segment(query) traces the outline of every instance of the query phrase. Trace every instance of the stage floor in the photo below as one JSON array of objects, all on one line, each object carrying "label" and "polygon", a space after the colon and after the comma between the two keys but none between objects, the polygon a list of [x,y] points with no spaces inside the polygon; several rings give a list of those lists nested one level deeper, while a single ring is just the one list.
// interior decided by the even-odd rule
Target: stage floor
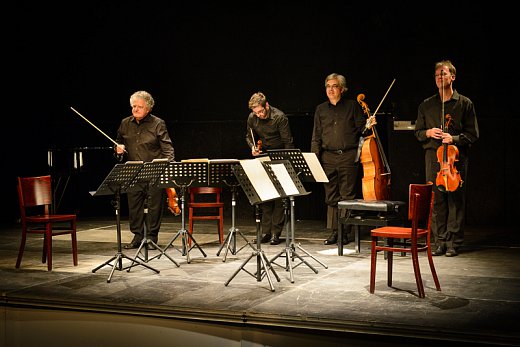
[{"label": "stage floor", "polygon": [[[186,255],[182,255],[181,236],[159,258],[157,249],[149,251],[147,259],[142,253],[138,259],[143,263],[127,270],[105,263],[118,253],[116,218],[79,219],[78,227],[79,266],[73,267],[69,236],[61,236],[54,239],[53,271],[48,273],[46,265],[41,263],[41,239],[34,235],[29,237],[20,269],[15,269],[20,233],[20,225],[4,226],[1,231],[0,263],[3,321],[0,330],[0,346],[46,345],[66,337],[66,329],[56,327],[65,322],[73,331],[74,346],[132,345],[153,344],[161,347],[168,338],[169,345],[254,346],[293,344],[309,346],[318,344],[336,346],[348,344],[373,346],[422,345],[437,345],[446,341],[455,341],[460,345],[491,344],[516,345],[520,344],[520,235],[511,228],[466,227],[466,244],[457,257],[434,257],[442,291],[436,291],[425,254],[421,254],[421,270],[427,298],[419,299],[410,258],[395,255],[392,288],[386,285],[386,263],[383,254],[379,254],[375,294],[369,294],[370,253],[368,231],[362,230],[361,253],[355,254],[353,241],[344,248],[344,256],[338,256],[337,246],[325,246],[322,241],[329,236],[324,221],[295,221],[293,246],[262,244],[261,249],[269,261],[277,256],[268,275],[256,276],[260,257],[237,233],[237,254],[228,251],[225,259],[225,247],[217,257],[219,246],[215,223],[196,221],[194,236],[201,249],[195,247]],[[182,229],[180,217],[166,216],[159,237],[159,246],[164,248]],[[234,225],[251,243],[256,235],[255,220],[237,220]],[[125,217],[121,221],[122,244],[132,239]],[[136,250],[122,250],[123,267],[136,257]],[[305,262],[298,261],[288,267],[286,254],[301,256]],[[228,220],[224,230],[227,236],[231,226]],[[169,336],[177,336],[177,345]]]}]

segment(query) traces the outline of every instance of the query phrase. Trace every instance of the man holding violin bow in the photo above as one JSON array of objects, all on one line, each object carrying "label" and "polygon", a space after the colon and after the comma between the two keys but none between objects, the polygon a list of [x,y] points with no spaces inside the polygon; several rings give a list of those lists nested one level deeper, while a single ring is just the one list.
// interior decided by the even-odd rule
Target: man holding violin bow
[{"label": "man holding violin bow", "polygon": [[[265,94],[258,92],[252,95],[248,103],[249,108],[251,111],[247,119],[246,142],[251,151],[252,156],[256,157],[268,152],[266,150],[281,149],[294,149],[293,139],[287,116],[284,112],[268,104]],[[270,241],[270,245],[277,245],[281,243],[280,237],[284,224],[284,208],[282,199],[278,199],[260,204],[260,208],[262,212],[261,221],[261,227],[263,235],[260,243],[266,243]]]},{"label": "man holding violin bow", "polygon": [[433,255],[457,256],[464,239],[465,195],[469,148],[479,137],[479,130],[474,105],[470,99],[458,93],[453,87],[453,83],[456,77],[456,69],[449,59],[435,63],[434,76],[438,93],[424,100],[419,106],[417,119],[415,125],[415,135],[425,151],[425,167],[426,181],[435,182],[434,189],[435,194],[431,228],[435,249]]}]

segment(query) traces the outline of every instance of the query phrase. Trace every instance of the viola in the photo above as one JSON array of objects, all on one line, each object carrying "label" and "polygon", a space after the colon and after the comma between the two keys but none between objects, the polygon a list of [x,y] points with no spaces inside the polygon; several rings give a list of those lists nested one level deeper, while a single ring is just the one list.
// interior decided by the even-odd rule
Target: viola
[{"label": "viola", "polygon": [[[440,165],[440,169],[436,178],[436,185],[441,192],[455,192],[460,186],[461,188],[463,182],[459,173],[455,166],[455,162],[458,161],[459,152],[457,147],[454,145],[449,145],[446,143],[442,143],[444,144],[437,149],[437,158]],[[447,131],[451,121],[451,117],[448,113],[446,116],[446,122],[443,131]]]},{"label": "viola", "polygon": [[167,199],[168,205],[168,209],[176,216],[180,215],[181,211],[181,210],[178,204],[178,199],[176,191],[174,188],[165,188],[167,193],[168,198]]},{"label": "viola", "polygon": [[262,140],[260,139],[258,139],[257,144],[257,151],[260,152],[262,151]]},{"label": "viola", "polygon": [[[372,134],[364,138],[360,158],[363,167],[362,190],[364,200],[390,200],[390,169],[375,127],[372,127]],[[376,116],[370,114],[370,110],[364,101],[365,95],[360,93],[357,98],[358,103],[362,106],[364,112],[369,118]]]}]

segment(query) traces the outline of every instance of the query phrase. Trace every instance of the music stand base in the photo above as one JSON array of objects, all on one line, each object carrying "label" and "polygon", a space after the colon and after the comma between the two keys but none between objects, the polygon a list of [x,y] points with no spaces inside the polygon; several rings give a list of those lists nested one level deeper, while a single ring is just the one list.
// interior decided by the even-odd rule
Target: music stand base
[{"label": "music stand base", "polygon": [[[275,289],[271,278],[268,271],[271,271],[275,277],[278,282],[280,282],[280,279],[276,272],[262,250],[255,250],[243,263],[228,280],[225,284],[226,287],[236,275],[242,270],[251,276],[256,278],[258,282],[261,282],[264,277],[267,277],[270,287],[271,291],[275,292]],[[248,262],[255,256],[257,261],[257,271],[254,273],[245,268]]]},{"label": "music stand base", "polygon": [[[169,248],[171,247],[175,249],[180,252],[183,256],[187,256],[186,257],[187,264],[191,262],[190,256],[190,252],[194,247],[198,248],[204,257],[207,257],[206,253],[202,249],[189,232],[185,229],[180,229],[177,233],[170,241],[164,249],[163,253]],[[180,249],[173,245],[174,241],[180,236],[181,238],[181,245]],[[190,248],[189,244],[189,240],[193,243]],[[157,256],[160,257],[161,255]]]},{"label": "music stand base", "polygon": [[[228,252],[234,255],[238,254],[244,248],[249,245],[254,251],[255,249],[251,243],[243,234],[238,228],[234,228],[232,227],[226,238],[216,254],[218,257],[225,246],[226,250],[224,255],[223,262],[225,262],[227,258]],[[241,247],[237,250],[237,234],[243,238],[246,244]]]},{"label": "music stand base", "polygon": [[[271,259],[271,263],[275,265],[279,266],[290,272],[290,279],[291,283],[294,283],[293,269],[297,267],[302,264],[302,263],[306,265],[311,269],[317,274],[319,271],[310,264],[301,256],[295,251],[294,244],[287,247],[277,255]],[[282,266],[274,261],[278,258],[282,258],[286,257],[285,266]],[[295,258],[299,258],[300,262],[294,265]]]},{"label": "music stand base", "polygon": [[[176,261],[167,254],[166,254],[164,249],[160,248],[152,239],[148,239],[144,238],[141,243],[137,250],[133,260],[137,260],[138,259],[145,263],[149,263],[148,262],[158,258],[163,255],[166,257],[178,267],[181,267]],[[149,245],[156,247],[154,248],[160,252],[151,258],[148,258],[149,252],[150,252]],[[131,264],[128,268],[127,272],[130,272],[130,269],[135,265]],[[142,251],[143,257],[140,256]]]},{"label": "music stand base", "polygon": [[[134,266],[140,265],[145,267],[159,274],[159,271],[144,263],[138,260],[129,257],[121,252],[119,252],[108,260],[91,271],[94,273],[105,266],[109,266],[113,261],[112,269],[107,279],[107,283],[110,283],[112,277],[116,269],[119,271],[124,271],[122,270],[128,269]],[[129,266],[123,267],[122,260],[125,259],[132,261],[132,265],[127,265]]]}]

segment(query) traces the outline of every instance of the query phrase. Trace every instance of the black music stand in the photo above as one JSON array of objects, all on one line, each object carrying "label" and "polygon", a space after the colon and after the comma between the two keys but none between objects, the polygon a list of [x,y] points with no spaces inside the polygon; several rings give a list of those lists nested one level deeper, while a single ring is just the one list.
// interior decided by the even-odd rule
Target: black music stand
[{"label": "black music stand", "polygon": [[[227,236],[216,254],[218,257],[225,246],[226,250],[224,254],[223,262],[225,262],[229,251],[234,255],[244,248],[249,245],[254,250],[254,246],[247,239],[239,229],[235,227],[235,217],[236,195],[237,186],[240,186],[236,177],[233,172],[232,167],[239,164],[239,160],[233,159],[224,159],[220,160],[217,159],[209,161],[209,185],[211,186],[224,184],[230,188],[232,201],[231,206],[232,218],[232,225]],[[238,234],[247,242],[241,248],[237,249],[237,242],[236,235]]]},{"label": "black music stand", "polygon": [[[294,179],[299,181],[295,175],[290,175],[287,169],[292,167],[289,161],[285,161],[271,162],[269,165],[257,159],[250,160],[242,160],[239,165],[234,166],[233,170],[251,204],[255,206],[256,216],[256,224],[257,238],[256,247],[249,258],[242,264],[225,284],[227,286],[234,277],[242,270],[254,277],[260,282],[264,276],[268,279],[270,286],[272,292],[274,288],[269,272],[272,271],[278,281],[280,280],[271,263],[267,258],[261,248],[261,211],[259,204],[281,198],[285,198],[291,195],[298,195],[302,193],[296,186]],[[257,260],[257,269],[255,273],[249,271],[244,267],[255,255]]]},{"label": "black music stand", "polygon": [[[171,247],[178,250],[184,256],[186,256],[187,263],[191,263],[190,252],[194,247],[198,248],[204,257],[208,257],[190,233],[186,230],[185,215],[185,203],[187,188],[191,186],[207,186],[208,182],[208,160],[199,162],[195,161],[191,162],[169,162],[167,166],[159,178],[158,187],[168,188],[173,186],[180,188],[181,214],[181,228],[168,243],[164,250],[164,252]],[[181,248],[179,249],[173,245],[174,241],[180,236],[181,238]],[[192,243],[191,248],[189,245],[189,239]],[[157,256],[160,257],[162,253]]]},{"label": "black music stand", "polygon": [[[139,259],[145,262],[147,262],[159,257],[159,255],[164,255],[178,267],[180,266],[175,260],[165,253],[165,251],[156,244],[153,240],[148,238],[147,231],[149,223],[148,207],[150,200],[149,188],[157,185],[158,180],[168,164],[168,159],[154,159],[153,161],[144,163],[143,167],[129,184],[128,192],[136,190],[144,189],[146,194],[144,213],[144,221],[143,238],[140,245],[137,250],[133,260]],[[150,244],[154,246],[161,253],[149,259],[148,256],[148,248]],[[127,271],[129,272],[134,265],[132,262]]]},{"label": "black music stand", "polygon": [[[122,252],[121,237],[120,203],[121,193],[126,193],[130,184],[134,178],[143,167],[143,162],[139,161],[130,161],[124,164],[116,164],[97,190],[91,194],[94,196],[103,195],[114,195],[114,200],[111,202],[115,209],[117,232],[117,241],[118,251],[114,256],[91,271],[94,273],[103,266],[112,265],[112,269],[108,277],[107,282],[110,283],[113,274],[116,269],[121,271],[130,267],[131,266],[141,265],[158,273],[160,272],[141,261],[130,258]],[[123,268],[123,259],[127,259],[132,261],[132,265]]]},{"label": "black music stand", "polygon": [[[290,170],[294,171],[290,173],[296,177],[295,183],[300,182],[299,177],[301,181],[314,182],[319,182],[328,181],[315,154],[313,153],[307,153],[306,156],[298,149],[282,149],[278,150],[268,150],[268,154],[272,161],[288,160],[291,164]],[[296,252],[296,247],[325,268],[329,267],[301,247],[301,244],[295,245],[294,241],[295,237],[294,235],[295,217],[294,211],[295,199],[293,194],[289,198],[290,205],[288,202],[283,202],[286,209],[286,224],[290,219],[290,231],[286,228],[287,235],[286,240],[286,249],[270,261],[276,264],[274,260],[281,256],[286,256],[286,266],[291,272],[291,282],[293,282],[293,278],[291,264],[289,258],[294,261],[294,256],[302,261],[293,267],[296,267],[303,263],[310,267],[315,273],[319,272],[307,262]],[[291,209],[287,213],[288,203]],[[264,163],[268,164],[271,162],[267,161]],[[300,189],[305,190],[302,185]]]}]

